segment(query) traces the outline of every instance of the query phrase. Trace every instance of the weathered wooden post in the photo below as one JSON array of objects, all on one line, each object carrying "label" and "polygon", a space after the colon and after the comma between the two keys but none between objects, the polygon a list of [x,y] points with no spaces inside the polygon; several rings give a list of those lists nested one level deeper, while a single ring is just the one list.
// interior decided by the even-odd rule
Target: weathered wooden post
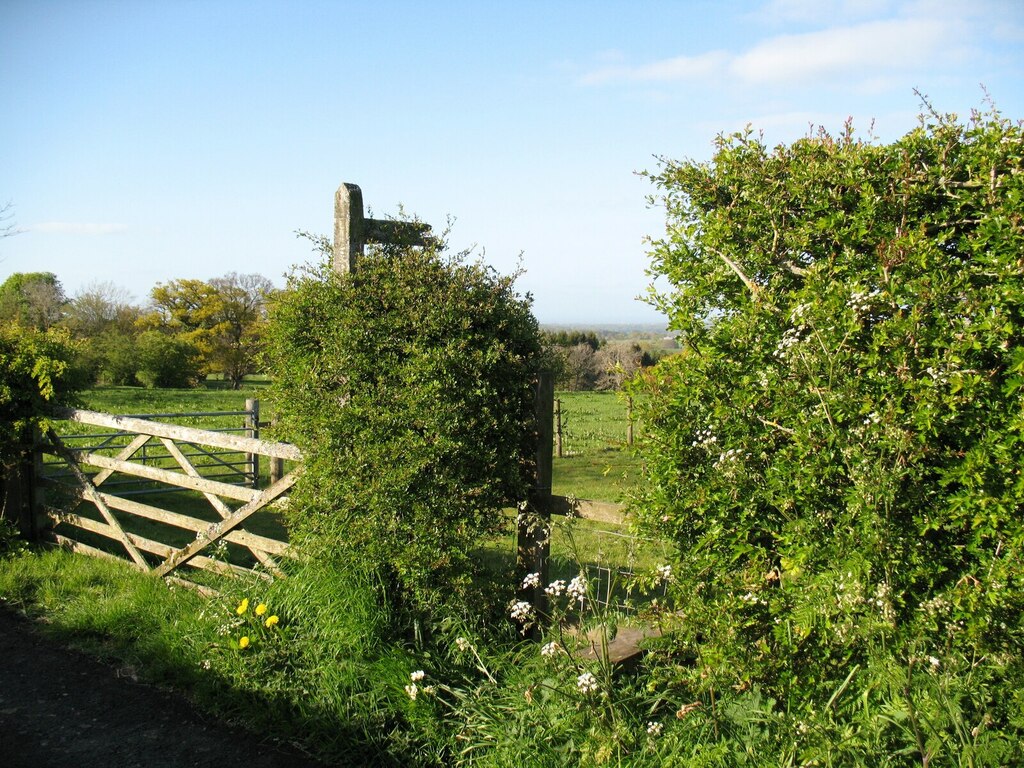
[{"label": "weathered wooden post", "polygon": [[634,443],[634,405],[632,395],[627,398],[627,418],[628,422],[627,431],[627,445],[631,447]]},{"label": "weathered wooden post", "polygon": [[[550,528],[552,485],[553,450],[554,377],[549,371],[542,371],[538,376],[534,402],[537,437],[535,460],[536,464],[536,473],[533,487],[529,494],[526,509],[521,511],[518,520],[517,553],[517,563],[520,580],[520,599],[531,604],[537,617],[547,613],[548,601],[545,589],[549,582]],[[535,622],[529,634],[537,640],[541,635],[541,627]],[[525,578],[536,573],[535,583],[527,584]]]},{"label": "weathered wooden post", "polygon": [[337,190],[335,197],[335,218],[333,259],[332,263],[334,271],[340,274],[356,272],[358,259],[363,255],[364,246],[369,243],[400,245],[425,246],[432,242],[429,225],[424,223],[372,219],[364,218],[362,193],[358,184],[342,183]]},{"label": "weathered wooden post", "polygon": [[[284,460],[277,457],[271,457],[269,469],[270,479],[270,484],[273,485],[284,476]],[[277,439],[277,437],[275,429],[277,425],[278,419],[276,413],[271,420],[271,436]]]},{"label": "weathered wooden post", "polygon": [[[246,413],[244,426],[248,436],[259,440],[260,434],[260,408],[258,399],[247,398],[245,402],[245,409]],[[247,469],[251,476],[251,486],[255,489],[259,487],[260,470],[259,463],[260,454],[251,453],[246,456]]]},{"label": "weathered wooden post", "polygon": [[556,455],[559,459],[563,458],[563,444],[561,410],[561,399],[554,399],[554,406],[555,440]]},{"label": "weathered wooden post", "polygon": [[36,451],[34,444],[19,454],[13,462],[5,468],[6,472],[2,485],[3,497],[0,501],[2,516],[17,527],[20,536],[29,541],[38,541],[41,529],[40,518],[42,507],[42,487],[36,475],[41,471],[41,455]]}]

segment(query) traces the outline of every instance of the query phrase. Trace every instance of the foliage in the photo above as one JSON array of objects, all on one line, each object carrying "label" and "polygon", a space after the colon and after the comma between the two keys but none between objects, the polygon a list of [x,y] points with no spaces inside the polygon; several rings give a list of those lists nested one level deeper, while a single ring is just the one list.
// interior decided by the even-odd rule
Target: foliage
[{"label": "foliage", "polygon": [[889,146],[861,142],[849,126],[838,138],[822,132],[770,151],[750,131],[721,137],[712,163],[667,161],[654,177],[667,211],[666,237],[653,245],[653,271],[673,288],[652,298],[679,332],[685,350],[633,385],[647,396],[646,482],[634,505],[646,528],[676,541],[679,577],[672,685],[708,709],[733,687],[758,711],[770,743],[777,715],[817,723],[806,739],[775,740],[771,753],[845,764],[844,750],[859,745],[894,764],[965,760],[969,765],[1020,761],[1024,633],[1024,477],[1019,456],[1024,448],[1024,247],[1022,129],[995,114],[975,114],[969,124],[932,112],[915,131]]},{"label": "foliage", "polygon": [[477,611],[466,599],[479,565],[472,554],[483,538],[508,525],[500,509],[526,497],[532,441],[533,380],[540,352],[539,331],[528,301],[516,293],[513,280],[461,255],[448,257],[439,245],[424,248],[382,248],[361,259],[358,272],[338,276],[324,267],[293,275],[288,289],[273,309],[271,331],[276,400],[284,437],[304,448],[304,475],[291,504],[291,531],[314,557],[333,560],[346,570],[373,573],[390,600],[403,607],[398,621],[419,617],[442,605],[461,611]]},{"label": "foliage", "polygon": [[70,403],[81,383],[76,377],[71,362],[76,348],[66,331],[59,329],[40,331],[11,324],[0,325],[0,466],[6,467],[30,441],[32,428],[43,423],[53,406]]},{"label": "foliage", "polygon": [[137,364],[136,377],[145,387],[182,387],[195,386],[201,375],[200,356],[195,346],[185,338],[153,330],[142,332],[136,342]]},{"label": "foliage", "polygon": [[142,320],[143,326],[159,328],[179,336],[194,346],[199,353],[203,372],[221,373],[237,389],[245,375],[256,372],[264,327],[266,302],[273,292],[273,286],[267,278],[256,274],[241,275],[231,272],[223,277],[210,280],[182,279],[158,285],[151,291],[154,311]]},{"label": "foliage", "polygon": [[56,324],[61,318],[67,301],[60,283],[55,274],[48,272],[15,273],[8,277],[0,287],[0,322],[13,322],[27,328],[44,330]]}]

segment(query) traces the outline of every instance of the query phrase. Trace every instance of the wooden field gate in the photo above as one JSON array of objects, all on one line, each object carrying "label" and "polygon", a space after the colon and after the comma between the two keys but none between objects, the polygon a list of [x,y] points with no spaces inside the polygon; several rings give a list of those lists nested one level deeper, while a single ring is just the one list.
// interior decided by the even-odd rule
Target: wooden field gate
[{"label": "wooden field gate", "polygon": [[[76,532],[87,532],[115,542],[138,569],[178,581],[184,565],[221,573],[255,573],[269,577],[281,573],[275,558],[287,553],[286,541],[245,530],[252,517],[282,499],[295,482],[302,468],[300,463],[262,490],[250,484],[234,484],[204,477],[189,456],[211,456],[211,448],[245,455],[252,466],[258,467],[258,456],[266,456],[274,463],[301,462],[302,453],[295,445],[127,416],[120,416],[79,409],[62,409],[56,416],[67,421],[115,430],[129,441],[122,447],[74,449],[52,429],[39,436],[33,451],[34,486],[29,508],[36,538],[51,541],[79,552],[106,557],[120,557],[110,551],[81,542]],[[108,493],[103,485],[115,474],[139,478],[165,486],[199,492],[216,514],[209,520]],[[114,511],[195,535],[190,541],[163,542],[127,530]],[[247,550],[260,568],[248,569],[209,554],[225,541]],[[143,448],[155,441],[167,452],[163,467],[143,458]],[[63,482],[47,472],[46,456],[58,458],[69,471]],[[99,514],[90,516],[76,512],[82,501]],[[67,500],[60,508],[48,503],[55,495]]]}]

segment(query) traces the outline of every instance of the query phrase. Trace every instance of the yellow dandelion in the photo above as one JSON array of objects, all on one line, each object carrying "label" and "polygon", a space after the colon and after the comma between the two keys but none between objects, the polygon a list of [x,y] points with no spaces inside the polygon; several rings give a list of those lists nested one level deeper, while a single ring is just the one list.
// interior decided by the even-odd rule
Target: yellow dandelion
[{"label": "yellow dandelion", "polygon": [[240,649],[246,649],[250,644],[250,638],[247,636],[243,636],[238,640],[238,645]]},{"label": "yellow dandelion", "polygon": [[264,623],[267,628],[271,628],[276,625],[277,625],[279,621],[279,617],[276,615],[271,615],[266,619]]},{"label": "yellow dandelion", "polygon": [[249,605],[249,598],[244,598],[239,604],[236,609],[236,614],[240,615],[244,614],[247,610]]},{"label": "yellow dandelion", "polygon": [[257,616],[261,616],[265,614],[268,610],[268,606],[264,603],[260,603],[255,609],[255,613]]}]

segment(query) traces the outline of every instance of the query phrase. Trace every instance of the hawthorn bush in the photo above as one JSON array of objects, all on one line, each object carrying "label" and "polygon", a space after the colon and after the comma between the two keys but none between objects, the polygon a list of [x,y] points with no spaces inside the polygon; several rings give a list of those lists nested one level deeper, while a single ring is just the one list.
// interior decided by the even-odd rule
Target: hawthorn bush
[{"label": "hawthorn bush", "polygon": [[292,498],[289,520],[293,536],[312,559],[373,576],[383,591],[383,604],[397,611],[406,627],[443,607],[467,615],[482,610],[466,598],[478,583],[483,541],[510,524],[502,509],[525,497],[531,468],[533,382],[541,354],[540,333],[528,299],[515,292],[514,281],[461,254],[453,257],[436,247],[390,247],[376,249],[360,260],[358,272],[339,276],[325,266],[296,273],[273,307],[270,332],[276,399],[283,437],[300,445],[305,453],[304,474]]},{"label": "hawthorn bush", "polygon": [[677,544],[674,630],[662,676],[679,700],[704,703],[692,717],[728,730],[762,733],[764,756],[825,763],[1008,764],[1020,761],[1024,722],[1024,564],[1024,133],[997,113],[975,113],[967,123],[928,110],[919,127],[891,145],[864,142],[848,127],[837,137],[824,131],[771,150],[749,132],[720,137],[711,163],[665,161],[651,178],[667,211],[666,235],[652,246],[652,273],[672,287],[651,300],[666,313],[685,348],[632,385],[647,407],[646,481],[633,504],[642,526]]}]

